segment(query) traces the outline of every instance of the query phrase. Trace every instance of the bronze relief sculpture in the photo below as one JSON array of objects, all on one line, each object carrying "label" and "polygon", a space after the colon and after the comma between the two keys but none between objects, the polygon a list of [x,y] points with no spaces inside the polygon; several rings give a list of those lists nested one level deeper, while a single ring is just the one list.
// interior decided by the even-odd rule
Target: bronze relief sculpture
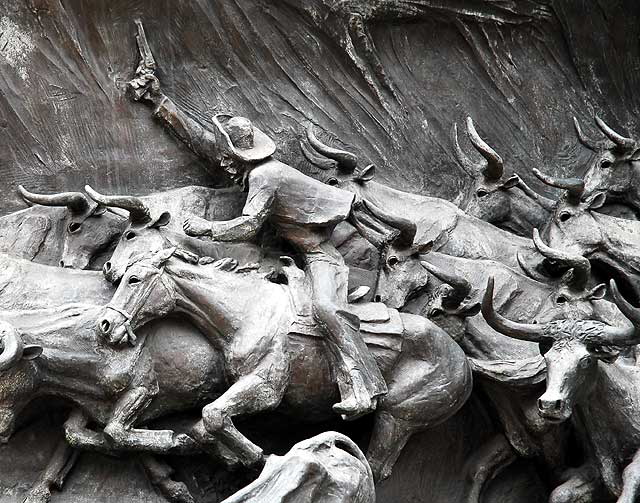
[{"label": "bronze relief sculpture", "polygon": [[[125,175],[95,136],[85,146],[93,175],[66,179],[75,190],[65,191],[54,172],[17,180],[15,198],[30,207],[0,216],[0,497],[32,503],[96,500],[249,503],[280,502],[355,503],[419,501],[476,503],[529,501],[630,503],[640,499],[637,410],[637,347],[640,330],[638,141],[620,133],[638,126],[632,119],[605,122],[592,112],[570,115],[551,92],[544,112],[538,92],[551,83],[530,87],[519,57],[559,59],[556,46],[531,54],[536,41],[563,40],[568,3],[463,1],[449,5],[428,1],[245,1],[172,5],[185,48],[214,47],[216,56],[173,58],[175,32],[163,33],[153,13],[118,19],[140,5],[91,8],[28,3],[40,32],[78,55],[75,62],[46,47],[43,60],[67,66],[77,81],[67,88],[45,84],[59,112],[95,82],[105,103],[113,101],[114,131],[105,129],[105,144],[120,130],[123,144],[165,162]],[[11,12],[0,15],[1,109],[17,110],[8,64],[28,89],[41,83],[22,63],[36,49]],[[84,42],[63,28],[73,13],[113,20],[114,33],[126,24],[128,58],[114,58],[123,70],[94,70],[95,53],[109,53],[104,25]],[[420,63],[415,26],[446,26],[447,39],[432,40],[436,47],[455,47],[436,65],[443,82],[419,92],[414,83],[435,70]],[[562,109],[562,118],[591,115],[602,138],[594,142],[573,117],[576,140],[535,115]],[[43,420],[54,431],[49,448],[31,453],[21,445]],[[469,81],[447,69],[476,65],[460,48],[462,39],[483,66]],[[428,92],[454,101],[450,108],[423,106]],[[96,491],[95,462],[116,474]],[[529,114],[552,150],[526,135]],[[584,60],[554,76],[578,73],[585,88]],[[395,174],[416,171],[426,176],[403,185]],[[21,131],[20,120],[7,122],[0,113],[0,130]],[[69,155],[62,125],[54,125],[62,154]],[[34,155],[47,170],[52,165],[38,143]],[[19,475],[30,453],[34,460],[31,478]],[[516,43],[520,49],[504,55],[501,47]],[[131,130],[117,124],[122,118],[137,125]],[[475,100],[490,88],[491,101]],[[568,110],[581,101],[570,94]],[[183,61],[196,62],[182,73]]]}]

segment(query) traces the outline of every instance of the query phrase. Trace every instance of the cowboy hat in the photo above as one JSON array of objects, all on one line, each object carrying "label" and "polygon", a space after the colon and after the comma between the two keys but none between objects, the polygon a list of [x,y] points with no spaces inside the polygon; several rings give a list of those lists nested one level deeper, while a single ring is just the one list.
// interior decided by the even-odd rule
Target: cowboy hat
[{"label": "cowboy hat", "polygon": [[243,117],[239,117],[226,114],[217,114],[211,119],[216,129],[220,146],[223,151],[232,157],[242,161],[251,162],[256,162],[269,157],[276,151],[276,145],[265,133],[253,126],[250,120]]}]

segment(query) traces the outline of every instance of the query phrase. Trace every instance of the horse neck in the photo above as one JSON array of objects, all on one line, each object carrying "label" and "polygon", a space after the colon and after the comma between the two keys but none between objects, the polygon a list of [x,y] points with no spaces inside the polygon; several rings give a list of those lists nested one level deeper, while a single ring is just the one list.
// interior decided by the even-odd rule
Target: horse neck
[{"label": "horse neck", "polygon": [[270,286],[276,287],[276,285],[269,283],[253,272],[239,273],[223,271],[211,265],[201,265],[188,263],[173,258],[167,265],[166,272],[171,279],[175,289],[176,311],[186,314],[205,334],[230,335],[240,327],[247,313],[259,305],[260,298],[269,295],[268,290]]}]

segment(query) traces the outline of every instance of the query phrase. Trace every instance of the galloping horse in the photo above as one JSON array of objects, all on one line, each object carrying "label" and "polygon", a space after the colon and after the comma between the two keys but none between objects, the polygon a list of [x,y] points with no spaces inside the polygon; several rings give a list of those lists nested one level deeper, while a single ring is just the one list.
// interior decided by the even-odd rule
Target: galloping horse
[{"label": "galloping horse", "polygon": [[[191,433],[198,442],[212,436],[245,464],[260,463],[263,458],[262,450],[236,429],[231,420],[237,416],[279,408],[311,421],[331,418],[331,405],[338,391],[329,367],[320,330],[311,317],[310,294],[302,271],[290,263],[283,268],[289,284],[274,283],[251,269],[226,270],[230,261],[222,261],[220,266],[191,264],[172,256],[176,249],[171,248],[132,260],[110,304],[102,310],[96,324],[97,333],[115,345],[128,342],[137,328],[147,322],[173,312],[183,313],[205,334],[224,357],[226,386],[221,396],[203,409],[203,417]],[[408,438],[415,432],[437,425],[452,416],[466,401],[471,391],[472,377],[464,353],[445,332],[423,317],[400,313],[381,304],[351,304],[351,312],[336,313],[354,323],[362,320],[361,331],[389,386],[389,392],[381,401],[375,414],[375,425],[367,456],[377,480],[388,477]],[[105,431],[108,436],[135,443],[143,430],[132,428],[153,396],[133,392],[122,398],[116,409],[123,419],[113,418]]]}]

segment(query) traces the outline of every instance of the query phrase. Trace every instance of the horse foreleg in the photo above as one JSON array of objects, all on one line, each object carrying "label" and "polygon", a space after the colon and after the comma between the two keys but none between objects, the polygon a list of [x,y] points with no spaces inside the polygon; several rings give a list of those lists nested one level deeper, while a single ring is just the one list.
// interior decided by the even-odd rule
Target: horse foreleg
[{"label": "horse foreleg", "polygon": [[152,485],[171,503],[194,503],[193,497],[184,483],[172,480],[173,469],[167,464],[157,459],[151,455],[141,455],[139,459]]},{"label": "horse foreleg", "polygon": [[623,476],[623,489],[617,503],[633,503],[640,499],[640,450],[634,456],[630,464],[624,469]]},{"label": "horse foreleg", "polygon": [[[262,373],[258,371],[249,375],[242,377],[235,383],[218,399],[203,409],[203,419],[195,427],[197,437],[202,438],[202,428],[220,440],[237,455],[242,464],[246,466],[254,466],[262,463],[264,458],[262,449],[252,442],[237,430],[231,419],[236,416],[255,413],[275,408],[280,402],[284,394],[288,373],[286,368],[280,369],[274,372],[274,368],[269,368],[267,372]],[[278,367],[282,365],[274,362],[274,366]]]},{"label": "horse foreleg", "polygon": [[138,386],[127,391],[121,396],[115,407],[110,420],[104,429],[104,434],[114,450],[139,450],[163,454],[173,450],[183,450],[188,448],[192,441],[186,435],[178,434],[171,430],[134,429],[133,426],[144,410],[155,396],[155,392],[145,386]]},{"label": "horse foreleg", "polygon": [[501,433],[494,436],[487,442],[475,453],[467,464],[469,466],[468,475],[470,482],[466,489],[466,494],[464,499],[465,503],[480,503],[482,493],[487,484],[517,459],[517,455],[504,434]]}]

